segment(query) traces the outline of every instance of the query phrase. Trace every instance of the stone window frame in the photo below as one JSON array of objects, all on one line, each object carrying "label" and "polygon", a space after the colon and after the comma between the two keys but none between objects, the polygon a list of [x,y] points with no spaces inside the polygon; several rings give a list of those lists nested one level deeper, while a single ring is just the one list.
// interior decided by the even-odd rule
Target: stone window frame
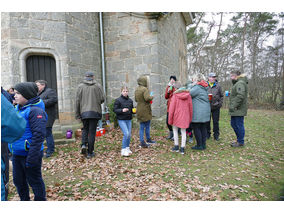
[{"label": "stone window frame", "polygon": [[55,60],[56,67],[57,87],[58,102],[58,106],[59,114],[62,108],[63,110],[63,93],[62,84],[63,80],[62,76],[62,62],[59,56],[56,52],[55,50],[48,48],[37,48],[31,47],[29,48],[25,48],[19,52],[19,68],[20,72],[21,82],[25,82],[27,81],[26,64],[26,60],[29,56],[34,55],[50,56],[54,58]]}]

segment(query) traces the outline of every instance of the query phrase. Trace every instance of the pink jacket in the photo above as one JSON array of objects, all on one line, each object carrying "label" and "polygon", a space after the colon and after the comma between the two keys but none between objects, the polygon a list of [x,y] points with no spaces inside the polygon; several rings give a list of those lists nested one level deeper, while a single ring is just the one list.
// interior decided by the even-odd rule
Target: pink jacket
[{"label": "pink jacket", "polygon": [[169,111],[169,113],[168,124],[176,126],[180,128],[188,128],[190,123],[192,119],[193,108],[192,103],[192,99],[190,93],[187,91],[186,91],[179,93],[175,93],[172,97],[170,106]]}]

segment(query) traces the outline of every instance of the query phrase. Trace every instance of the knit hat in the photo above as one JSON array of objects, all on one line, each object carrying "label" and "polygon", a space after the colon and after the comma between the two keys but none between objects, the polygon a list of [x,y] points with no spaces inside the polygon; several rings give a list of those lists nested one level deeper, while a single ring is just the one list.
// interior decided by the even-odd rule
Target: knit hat
[{"label": "knit hat", "polygon": [[177,80],[176,76],[170,76],[170,80],[173,78],[176,82]]},{"label": "knit hat", "polygon": [[16,84],[14,88],[26,99],[28,100],[33,98],[37,96],[38,91],[38,87],[37,87],[36,83],[32,82],[22,82],[24,83],[20,83]]}]

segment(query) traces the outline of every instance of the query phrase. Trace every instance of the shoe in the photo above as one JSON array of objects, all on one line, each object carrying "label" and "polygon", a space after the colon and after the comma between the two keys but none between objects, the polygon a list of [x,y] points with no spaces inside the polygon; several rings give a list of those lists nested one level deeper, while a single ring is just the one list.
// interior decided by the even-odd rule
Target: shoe
[{"label": "shoe", "polygon": [[144,142],[140,142],[140,148],[148,148],[150,145],[146,143],[143,141]]},{"label": "shoe", "polygon": [[122,149],[121,152],[121,156],[127,156],[125,157],[129,156],[129,153],[127,149],[125,148],[126,149]]},{"label": "shoe", "polygon": [[231,144],[232,147],[241,147],[245,145],[243,144],[241,144],[237,142],[238,143]]},{"label": "shoe", "polygon": [[180,152],[183,156],[185,152],[185,148],[183,147],[180,148]]},{"label": "shoe", "polygon": [[45,158],[48,158],[52,156],[52,153],[46,153]]},{"label": "shoe", "polygon": [[130,147],[126,147],[127,150],[129,154],[132,154],[132,150],[131,152]]},{"label": "shoe", "polygon": [[170,140],[171,139],[173,138],[173,131],[171,131],[170,130],[169,135],[166,139]]},{"label": "shoe", "polygon": [[176,145],[170,150],[174,152],[179,152],[179,146],[176,146]]},{"label": "shoe", "polygon": [[87,158],[88,159],[90,159],[94,157],[95,155],[95,153],[91,153],[93,154],[88,153]]},{"label": "shoe", "polygon": [[193,143],[193,137],[189,137],[188,143]]},{"label": "shoe", "polygon": [[85,145],[82,145],[81,150],[81,154],[85,155],[87,153],[87,149]]},{"label": "shoe", "polygon": [[195,145],[197,146],[191,147],[191,148],[195,150],[203,150],[203,147],[199,146]]},{"label": "shoe", "polygon": [[150,139],[151,140],[147,140],[147,143],[152,144],[156,144],[156,141],[154,141]]},{"label": "shoe", "polygon": [[220,140],[219,137],[214,137],[214,140],[219,141]]}]

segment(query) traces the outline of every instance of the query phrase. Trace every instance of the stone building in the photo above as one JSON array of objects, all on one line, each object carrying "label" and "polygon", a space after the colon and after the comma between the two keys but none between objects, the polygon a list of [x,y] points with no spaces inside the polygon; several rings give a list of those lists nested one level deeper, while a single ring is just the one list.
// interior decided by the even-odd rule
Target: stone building
[{"label": "stone building", "polygon": [[[60,124],[67,124],[74,121],[74,102],[77,85],[81,82],[86,71],[94,71],[96,79],[104,85],[107,97],[107,104],[120,95],[120,87],[125,84],[130,88],[130,97],[134,99],[134,91],[137,86],[137,78],[142,75],[148,76],[149,82],[149,89],[154,92],[153,115],[157,117],[163,116],[166,111],[166,102],[164,98],[164,91],[170,75],[175,75],[184,82],[187,78],[186,47],[187,40],[186,33],[186,26],[192,23],[192,13],[102,13],[102,26],[103,37],[100,36],[100,22],[99,13],[88,13],[80,12],[76,13],[66,12],[59,13],[55,12],[48,13],[18,12],[3,12],[1,16],[1,85],[6,89],[19,82],[43,79],[48,81],[48,86],[57,90],[59,100],[58,104],[59,120]],[[102,51],[104,51],[105,78],[102,75]]]}]

